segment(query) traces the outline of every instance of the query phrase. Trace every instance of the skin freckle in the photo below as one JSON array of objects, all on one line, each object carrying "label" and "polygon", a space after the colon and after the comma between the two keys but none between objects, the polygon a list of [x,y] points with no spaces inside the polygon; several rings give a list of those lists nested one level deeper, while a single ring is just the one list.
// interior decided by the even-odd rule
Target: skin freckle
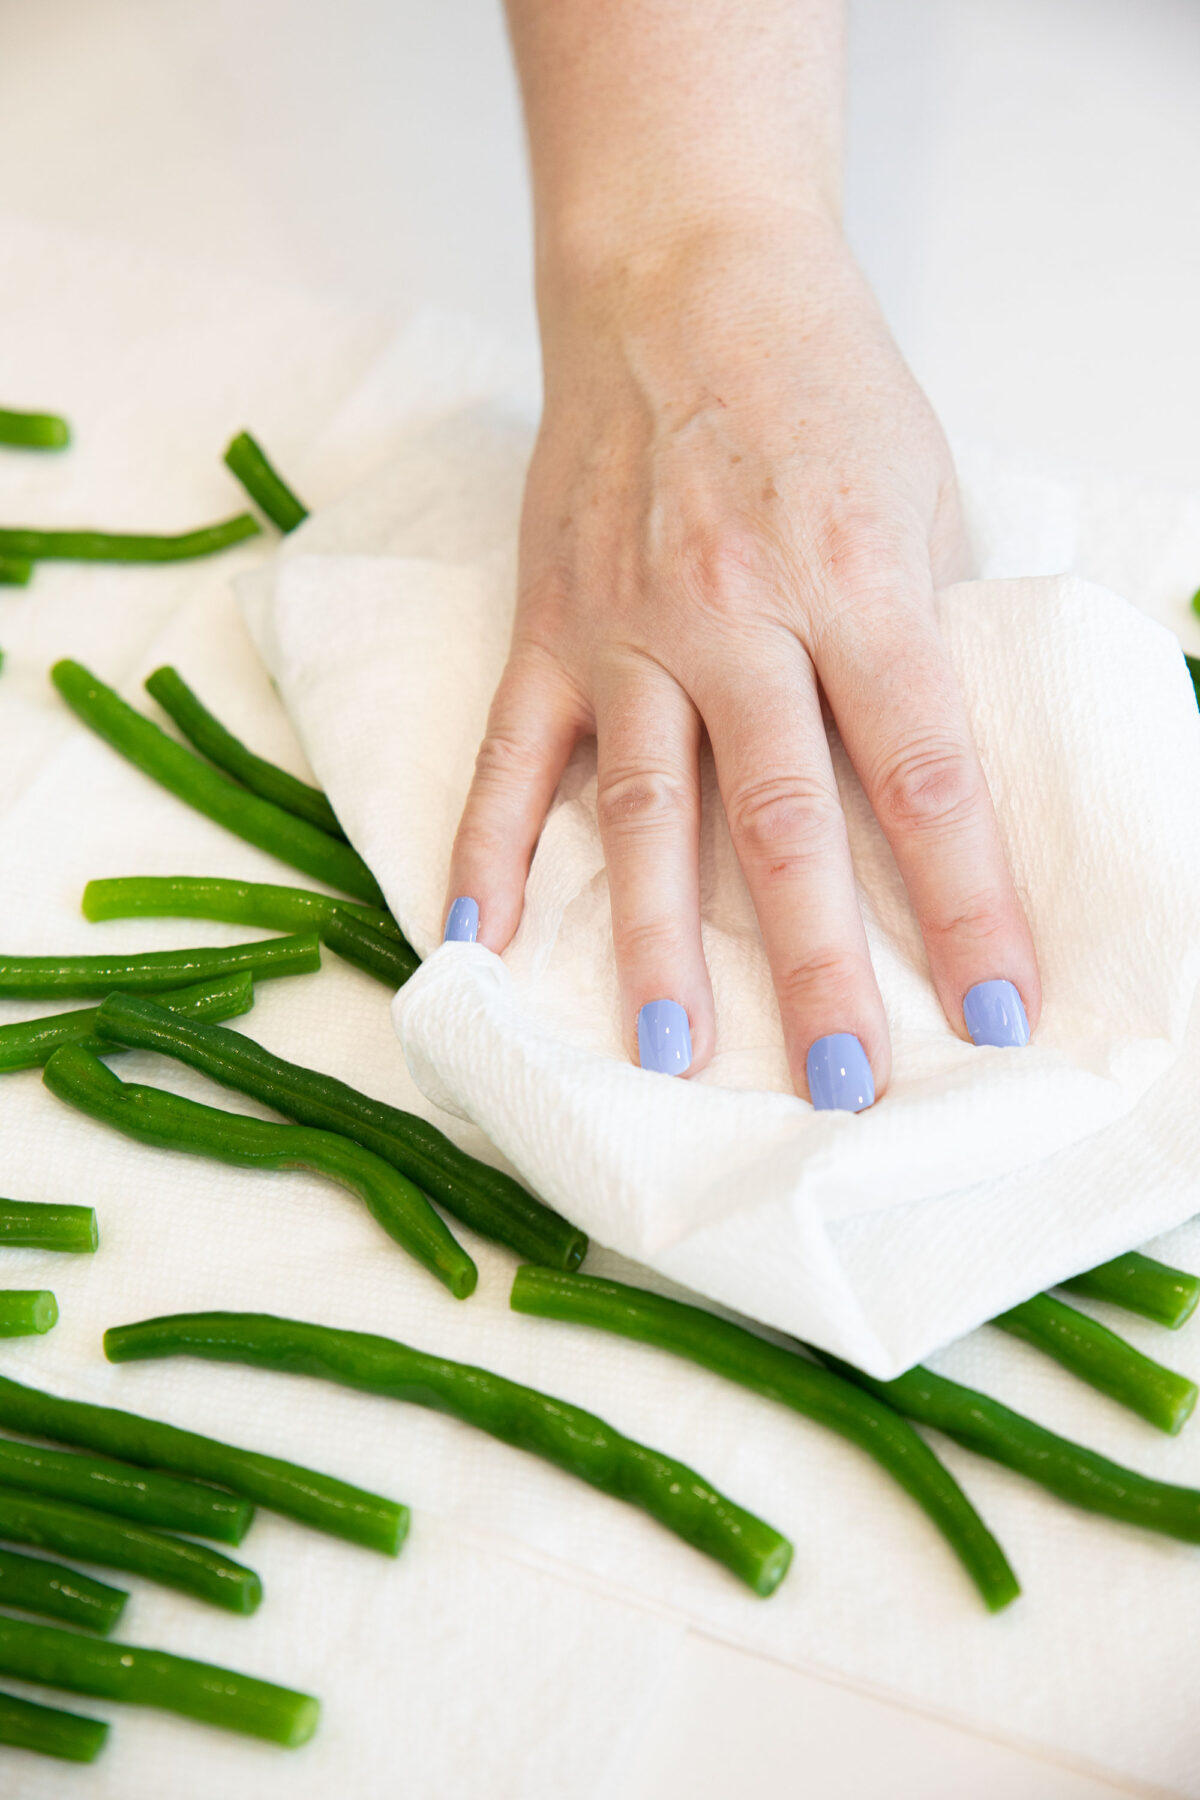
[{"label": "skin freckle", "polygon": [[772,479],[768,479],[762,490],[761,499],[764,503],[778,499],[778,491]]}]

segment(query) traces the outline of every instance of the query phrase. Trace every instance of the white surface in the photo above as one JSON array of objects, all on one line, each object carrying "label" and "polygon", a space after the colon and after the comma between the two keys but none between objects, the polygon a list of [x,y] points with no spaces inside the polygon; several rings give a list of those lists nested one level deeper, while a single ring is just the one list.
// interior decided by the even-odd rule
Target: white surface
[{"label": "white surface", "polygon": [[[1194,106],[1197,15],[1189,0],[1050,0],[859,0],[855,7],[849,219],[854,237],[918,372],[957,431],[1001,441],[1037,460],[1054,456],[1182,482],[1196,479],[1194,306],[1200,241],[1188,227],[1200,181],[1200,119]],[[511,81],[493,0],[461,0],[440,8],[378,0],[224,0],[165,8],[151,0],[7,0],[0,10],[0,203],[48,221],[117,233],[132,243],[172,247],[218,267],[404,307],[430,301],[472,308],[530,339],[525,203]],[[889,1732],[890,1711],[859,1695],[832,1709],[824,1685],[706,1643],[686,1653],[694,1675],[673,1691],[647,1755],[656,1795],[692,1794],[735,1745],[737,1783],[766,1800],[796,1794],[799,1774],[807,1800],[842,1800],[847,1740],[853,1745],[856,1792],[891,1793],[916,1770],[925,1800],[995,1791],[1017,1800],[1075,1795],[1056,1768],[973,1740],[969,1779],[946,1773],[938,1731],[913,1714],[911,1736]],[[38,602],[60,608],[66,639],[9,659],[0,711],[39,692],[49,650],[86,647],[107,625],[93,601],[106,576],[91,571],[85,593],[68,572],[41,571]],[[223,475],[185,432],[180,523],[217,503]],[[1183,611],[1196,573],[1168,562],[1155,571],[1159,615],[1200,636]],[[86,370],[74,367],[68,392],[53,390],[68,344],[51,363],[25,361],[32,401],[73,403]],[[4,266],[4,350],[22,357],[13,311],[37,269],[17,257]],[[179,395],[161,360],[147,417],[162,429]],[[113,584],[146,592],[148,640],[166,572]],[[73,328],[91,363],[95,315],[81,294]],[[265,392],[256,391],[254,422],[266,432]],[[1117,585],[1130,596],[1145,572],[1133,569]],[[299,451],[300,436],[276,442],[281,458]],[[179,1236],[165,1235],[162,1256],[177,1257]],[[74,1794],[82,1778],[67,1770],[57,1779]],[[835,1709],[844,1738],[821,1729]],[[0,642],[13,644],[6,611]]]}]

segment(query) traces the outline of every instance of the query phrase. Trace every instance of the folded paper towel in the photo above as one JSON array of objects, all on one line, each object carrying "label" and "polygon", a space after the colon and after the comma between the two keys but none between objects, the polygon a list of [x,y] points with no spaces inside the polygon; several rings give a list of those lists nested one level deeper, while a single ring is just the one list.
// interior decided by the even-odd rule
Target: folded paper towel
[{"label": "folded paper towel", "polygon": [[702,844],[703,935],[716,996],[718,1039],[712,1065],[690,1081],[670,1081],[629,1066],[622,1050],[603,858],[596,824],[594,745],[581,745],[567,770],[532,865],[522,926],[502,960],[477,945],[437,946],[450,847],[511,625],[518,497],[530,440],[527,421],[498,402],[482,401],[414,428],[384,468],[300,534],[273,578],[247,595],[249,618],[314,767],[408,934],[429,959],[396,1000],[396,1024],[416,1081],[435,1103],[473,1119],[535,1189],[605,1243],[730,1306],[887,1375],[1040,1287],[1200,1210],[1200,1141],[1171,1098],[1197,1051],[1187,1041],[1200,967],[1200,721],[1175,639],[1115,596],[1072,577],[965,583],[940,596],[941,617],[1041,956],[1046,1004],[1035,1043],[1023,1052],[973,1049],[948,1029],[930,985],[917,930],[894,864],[846,759],[834,748],[868,935],[892,1030],[895,1074],[885,1101],[864,1115],[819,1114],[791,1092],[766,960],[708,766]]}]

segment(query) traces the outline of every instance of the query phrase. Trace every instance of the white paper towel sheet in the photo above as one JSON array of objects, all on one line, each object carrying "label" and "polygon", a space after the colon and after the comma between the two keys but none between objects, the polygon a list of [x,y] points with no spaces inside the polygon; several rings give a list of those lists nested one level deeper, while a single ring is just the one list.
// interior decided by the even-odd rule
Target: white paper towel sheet
[{"label": "white paper towel sheet", "polygon": [[[362,486],[300,532],[275,570],[248,583],[249,613],[310,760],[426,964],[397,998],[396,1017],[410,1069],[433,1102],[472,1119],[539,1193],[604,1243],[715,1299],[887,1376],[1035,1291],[1200,1210],[1200,1124],[1179,1101],[1191,1083],[1182,1060],[1200,968],[1200,719],[1176,639],[1116,596],[1072,577],[965,583],[941,596],[941,618],[1038,946],[1046,995],[1041,1027],[1028,1051],[975,1050],[943,1018],[896,866],[844,756],[836,760],[868,936],[891,1027],[895,1068],[886,1100],[861,1116],[816,1112],[792,1093],[766,958],[707,760],[700,864],[704,939],[717,1008],[717,1050],[707,1070],[675,1083],[631,1067],[622,1048],[606,878],[596,816],[594,743],[574,755],[533,859],[521,928],[502,960],[479,946],[438,946],[451,844],[510,633],[518,501],[529,436],[518,404],[498,398],[427,416],[432,370],[452,396],[465,344],[420,333],[422,394],[415,408],[395,376],[392,457]],[[988,557],[1018,554],[1021,534],[1004,517],[1040,522],[1038,484],[974,481],[971,505]],[[1074,522],[1059,488],[1044,514]],[[478,388],[479,346],[457,389]]]}]

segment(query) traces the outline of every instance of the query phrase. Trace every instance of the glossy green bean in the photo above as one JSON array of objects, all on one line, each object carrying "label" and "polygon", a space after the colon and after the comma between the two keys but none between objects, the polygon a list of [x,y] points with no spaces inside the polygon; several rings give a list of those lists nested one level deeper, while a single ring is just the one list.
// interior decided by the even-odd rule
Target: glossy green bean
[{"label": "glossy green bean", "polygon": [[311,934],[299,934],[226,947],[203,947],[135,954],[96,956],[11,956],[0,958],[0,996],[11,998],[94,997],[116,991],[159,993],[240,973],[262,980],[317,971],[320,966],[320,941]]},{"label": "glossy green bean", "polygon": [[34,570],[34,562],[28,558],[5,555],[0,557],[0,585],[17,586],[27,586],[31,581]]},{"label": "glossy green bean", "polygon": [[0,1550],[0,1606],[61,1621],[105,1636],[114,1628],[128,1600],[127,1592],[60,1564],[7,1550]]},{"label": "glossy green bean", "polygon": [[82,903],[83,915],[93,922],[136,916],[180,916],[212,919],[290,932],[320,932],[335,909],[367,923],[383,934],[397,939],[403,935],[388,912],[297,887],[194,876],[133,877],[92,880],[85,887]]},{"label": "glossy green bean", "polygon": [[1160,1482],[1118,1464],[1049,1431],[984,1394],[919,1365],[894,1381],[878,1381],[818,1350],[821,1361],[919,1423],[938,1429],[966,1448],[1003,1465],[1076,1507],[1189,1542],[1200,1542],[1200,1490]]},{"label": "glossy green bean", "polygon": [[255,1612],[261,1600],[261,1583],[256,1573],[208,1546],[171,1536],[138,1523],[37,1494],[0,1487],[0,1539],[70,1556],[86,1562],[135,1574],[243,1616]]},{"label": "glossy green bean", "polygon": [[278,474],[255,439],[248,432],[242,432],[231,441],[225,452],[224,461],[268,518],[286,535],[308,517],[308,510]]},{"label": "glossy green bean", "polygon": [[236,1545],[242,1541],[255,1513],[247,1500],[215,1487],[119,1461],[68,1451],[61,1451],[0,1437],[0,1487],[24,1490],[133,1520],[140,1525],[207,1538]]},{"label": "glossy green bean", "polygon": [[128,1643],[95,1640],[58,1628],[0,1617],[0,1673],[32,1683],[96,1697],[150,1706],[294,1748],[311,1738],[319,1717],[319,1703],[310,1696],[219,1667]]},{"label": "glossy green bean", "polygon": [[55,1295],[49,1290],[10,1290],[0,1290],[0,1337],[43,1335],[52,1329],[57,1322],[59,1314]]},{"label": "glossy green bean", "polygon": [[157,564],[199,558],[218,553],[260,533],[260,526],[251,514],[243,513],[218,523],[179,534],[130,534],[94,530],[15,527],[0,528],[0,554],[34,559]]},{"label": "glossy green bean", "polygon": [[313,877],[377,908],[383,905],[383,896],[369,869],[352,847],[239,785],[160,729],[77,663],[66,659],[55,664],[50,675],[59,692],[83,722],[132,763],[186,803],[244,839]]},{"label": "glossy green bean", "polygon": [[256,754],[224,727],[199,699],[174,668],[166,664],[152,673],[144,683],[147,692],[157,701],[197,751],[246,788],[344,842],[345,835],[324,793]]},{"label": "glossy green bean", "polygon": [[419,966],[420,960],[405,939],[384,934],[362,920],[335,908],[321,927],[322,942],[341,957],[374,976],[394,992],[406,982]]},{"label": "glossy green bean", "polygon": [[[96,1054],[111,1053],[113,1046],[94,1035],[95,1008],[85,1008],[0,1026],[0,1073],[43,1065],[55,1050],[69,1043],[77,1043]],[[172,1012],[218,1021],[249,1012],[253,1004],[253,977],[243,970],[219,978],[162,993],[161,1004]],[[3,1228],[0,1220],[0,1243],[3,1239]]]},{"label": "glossy green bean", "polygon": [[1001,1548],[950,1473],[919,1436],[890,1406],[871,1400],[856,1387],[803,1356],[769,1342],[746,1329],[699,1308],[617,1282],[525,1266],[515,1276],[510,1303],[517,1312],[605,1330],[680,1356],[817,1422],[865,1450],[919,1504],[957,1556],[990,1610],[997,1612],[1018,1596],[1020,1586]]},{"label": "glossy green bean", "polygon": [[70,429],[66,420],[59,416],[43,413],[0,408],[0,444],[13,447],[43,450],[60,450],[70,443]]},{"label": "glossy green bean", "polygon": [[86,1449],[144,1467],[218,1484],[244,1499],[325,1533],[395,1556],[408,1531],[409,1512],[406,1506],[313,1470],[121,1410],[54,1396],[0,1375],[0,1425],[11,1430]]},{"label": "glossy green bean", "polygon": [[107,1722],[45,1706],[5,1693],[0,1693],[0,1743],[12,1747],[26,1749],[63,1760],[85,1763],[93,1762],[107,1740],[109,1729]]},{"label": "glossy green bean", "polygon": [[1059,1284],[1066,1290],[1081,1296],[1112,1303],[1174,1330],[1192,1317],[1200,1300],[1200,1277],[1157,1261],[1137,1252],[1129,1252]]},{"label": "glossy green bean", "polygon": [[95,1252],[99,1241],[95,1209],[77,1205],[61,1205],[0,1199],[0,1248],[36,1248],[59,1252],[78,1253]]},{"label": "glossy green bean", "polygon": [[1119,1336],[1085,1314],[1050,1295],[1040,1294],[991,1320],[995,1326],[1041,1350],[1078,1377],[1165,1432],[1177,1435],[1193,1412],[1199,1394],[1195,1382],[1145,1356]]},{"label": "glossy green bean", "polygon": [[627,1438],[600,1419],[582,1409],[481,1369],[423,1353],[384,1337],[253,1314],[203,1313],[178,1315],[110,1329],[104,1337],[105,1354],[112,1362],[173,1355],[190,1355],[312,1376],[442,1412],[549,1462],[607,1494],[637,1506],[689,1544],[718,1561],[761,1596],[772,1594],[788,1570],[793,1546],[774,1529],[721,1494],[689,1467]]},{"label": "glossy green bean", "polygon": [[[1200,703],[1200,659],[1187,655],[1185,659],[1189,674],[1191,678],[1198,703]],[[1192,602],[1195,609],[1195,595]]]},{"label": "glossy green bean", "polygon": [[98,1013],[98,1032],[112,1043],[153,1050],[172,1057],[306,1125],[338,1133],[385,1160],[472,1229],[530,1260],[560,1268],[577,1268],[587,1249],[587,1236],[535,1198],[509,1176],[467,1155],[427,1121],[364,1095],[336,1079],[277,1057],[244,1034],[173,1017],[151,1003],[125,1006],[125,996],[111,996]]},{"label": "glossy green bean", "polygon": [[468,1297],[477,1283],[477,1268],[422,1192],[382,1159],[334,1133],[254,1119],[197,1103],[149,1086],[123,1083],[97,1058],[76,1045],[55,1052],[42,1072],[45,1085],[65,1102],[142,1143],[202,1155],[240,1166],[272,1170],[303,1169],[321,1174],[358,1196],[385,1231],[460,1299]]}]

